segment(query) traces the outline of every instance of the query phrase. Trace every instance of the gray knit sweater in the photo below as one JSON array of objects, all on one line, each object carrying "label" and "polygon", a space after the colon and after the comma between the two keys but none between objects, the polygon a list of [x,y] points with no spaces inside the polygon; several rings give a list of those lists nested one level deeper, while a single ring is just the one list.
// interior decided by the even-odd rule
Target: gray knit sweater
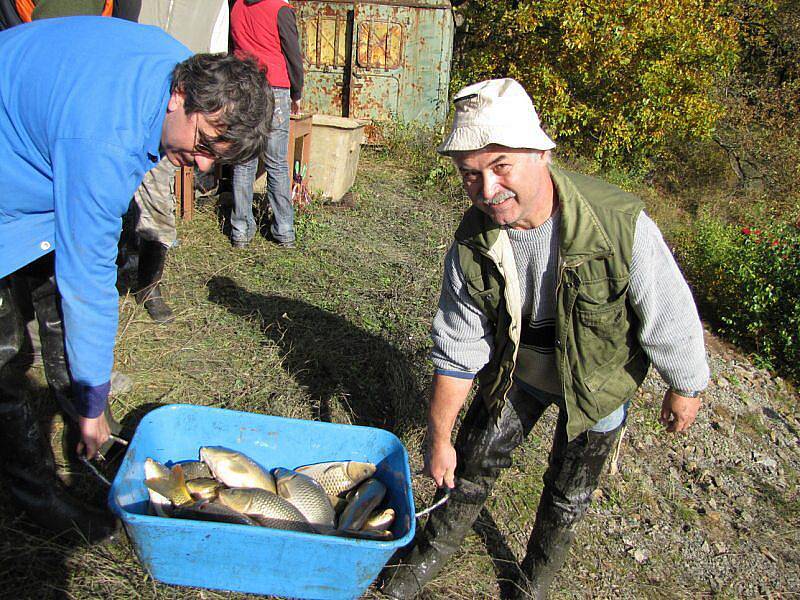
[{"label": "gray knit sweater", "polygon": [[[709,375],[704,346],[702,326],[689,288],[654,222],[643,211],[637,220],[630,269],[629,301],[640,319],[639,342],[665,382],[672,387],[681,390],[702,390],[708,385]],[[516,372],[529,385],[556,394],[560,393],[554,358],[555,304],[560,212],[538,227],[528,230],[507,229],[517,267],[521,289],[523,330]],[[438,373],[465,378],[473,377],[488,361],[493,350],[493,333],[487,320],[474,304],[465,287],[454,243],[446,255],[442,291],[431,334],[434,344],[432,359]]]}]

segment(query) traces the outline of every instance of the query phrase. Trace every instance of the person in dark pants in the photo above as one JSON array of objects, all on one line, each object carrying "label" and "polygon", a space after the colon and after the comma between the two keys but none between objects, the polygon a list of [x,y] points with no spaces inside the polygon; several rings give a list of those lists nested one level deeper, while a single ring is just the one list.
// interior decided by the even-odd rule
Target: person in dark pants
[{"label": "person in dark pants", "polygon": [[[453,128],[438,151],[453,158],[473,206],[466,212],[447,255],[441,296],[432,331],[435,372],[428,418],[426,469],[438,486],[452,488],[449,501],[432,515],[407,553],[385,569],[381,592],[395,598],[413,598],[444,566],[470,530],[502,469],[511,466],[511,455],[550,405],[558,408],[558,418],[536,518],[521,568],[523,578],[517,591],[525,597],[545,598],[552,580],[567,557],[576,526],[586,512],[605,463],[626,418],[628,403],[644,380],[651,361],[668,385],[661,408],[661,421],[669,431],[683,431],[694,422],[709,375],[701,325],[692,296],[657,227],[644,212],[641,200],[602,181],[551,165],[552,142],[541,127],[532,102],[520,84],[509,78],[470,85],[456,94]],[[452,430],[477,376],[479,386],[453,446]]]},{"label": "person in dark pants", "polygon": [[[0,170],[4,185],[0,195],[0,371],[21,351],[22,300],[30,300],[44,334],[63,342],[47,344],[68,368],[73,402],[81,437],[76,453],[92,459],[110,435],[105,416],[118,318],[116,259],[122,217],[144,174],[165,155],[176,165],[210,169],[216,160],[240,162],[260,153],[271,116],[269,89],[255,63],[221,55],[196,55],[160,30],[120,20],[95,17],[69,17],[43,20],[0,32],[0,145],[6,149]],[[52,453],[43,438],[27,400],[4,381],[0,389],[0,469],[11,497],[38,524],[59,531],[77,528],[86,539],[99,539],[114,531],[111,516],[91,510],[67,495],[53,468]],[[97,106],[114,108],[97,112]]]}]

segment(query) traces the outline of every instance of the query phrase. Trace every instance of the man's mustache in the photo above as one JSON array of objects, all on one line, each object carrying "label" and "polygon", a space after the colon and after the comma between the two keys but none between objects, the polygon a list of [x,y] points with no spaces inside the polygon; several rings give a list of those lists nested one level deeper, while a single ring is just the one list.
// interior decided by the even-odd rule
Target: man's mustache
[{"label": "man's mustache", "polygon": [[499,192],[490,199],[485,199],[481,194],[478,199],[483,203],[489,205],[496,205],[501,203],[507,199],[512,197],[515,195],[512,191],[504,190]]}]

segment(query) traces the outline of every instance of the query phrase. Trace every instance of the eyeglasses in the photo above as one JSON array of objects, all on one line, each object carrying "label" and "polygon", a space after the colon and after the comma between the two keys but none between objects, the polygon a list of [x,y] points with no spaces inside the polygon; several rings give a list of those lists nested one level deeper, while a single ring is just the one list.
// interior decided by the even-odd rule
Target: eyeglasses
[{"label": "eyeglasses", "polygon": [[206,143],[200,140],[199,133],[199,113],[195,113],[195,121],[196,127],[195,132],[193,153],[198,154],[216,160],[218,159],[217,153],[213,147]]}]

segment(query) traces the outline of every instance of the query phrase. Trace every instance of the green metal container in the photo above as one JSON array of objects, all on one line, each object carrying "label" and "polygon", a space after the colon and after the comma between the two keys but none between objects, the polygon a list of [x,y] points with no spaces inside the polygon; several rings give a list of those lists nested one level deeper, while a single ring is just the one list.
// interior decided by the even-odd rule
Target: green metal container
[{"label": "green metal container", "polygon": [[[305,63],[304,111],[347,117],[367,121],[395,118],[405,122],[414,122],[432,126],[442,123],[446,117],[454,25],[450,0],[349,0],[294,0]],[[371,137],[372,131],[368,126],[366,136]]]}]

